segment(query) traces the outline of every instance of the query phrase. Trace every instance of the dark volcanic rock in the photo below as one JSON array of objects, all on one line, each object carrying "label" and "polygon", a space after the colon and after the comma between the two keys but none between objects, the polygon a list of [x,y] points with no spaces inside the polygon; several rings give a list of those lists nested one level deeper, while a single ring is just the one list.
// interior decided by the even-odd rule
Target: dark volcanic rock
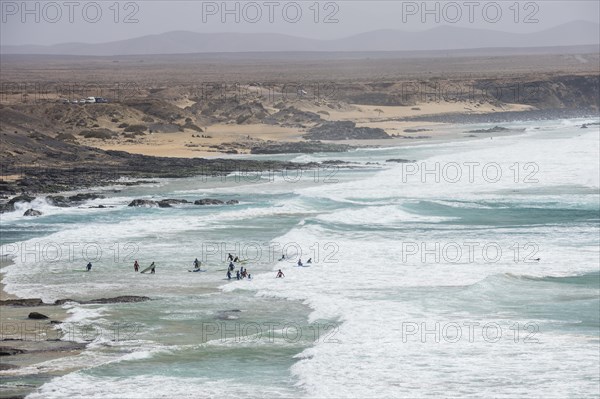
[{"label": "dark volcanic rock", "polygon": [[52,195],[46,197],[46,200],[50,205],[58,207],[67,207],[72,206],[70,202],[66,197],[58,195]]},{"label": "dark volcanic rock", "polygon": [[12,356],[18,354],[26,353],[26,351],[21,349],[6,347],[0,347],[0,356]]},{"label": "dark volcanic rock", "polygon": [[212,199],[208,198],[206,199],[197,200],[193,203],[196,205],[223,205],[224,203],[224,201],[217,199]]},{"label": "dark volcanic rock", "polygon": [[36,198],[25,194],[12,198],[13,199],[9,200],[7,204],[9,205],[13,205],[18,202],[32,202]]},{"label": "dark volcanic rock", "polygon": [[158,204],[159,207],[170,207],[173,205],[181,204],[185,204],[190,203],[189,201],[181,199],[165,199],[158,202]]},{"label": "dark volcanic rock", "polygon": [[336,140],[359,139],[389,139],[390,137],[382,128],[356,127],[355,123],[351,121],[331,121],[329,122],[323,122],[321,125],[311,128],[307,134],[303,136],[305,139],[316,140]]},{"label": "dark volcanic rock", "polygon": [[239,201],[237,200],[230,200],[226,201],[227,206],[228,205],[232,205],[239,204]]},{"label": "dark volcanic rock", "polygon": [[71,299],[61,299],[54,302],[54,305],[61,305],[68,302],[76,302],[82,304],[101,304],[124,303],[143,302],[151,299],[149,297],[141,296],[117,296],[119,297],[107,298],[102,298],[98,299],[90,300],[79,301]]},{"label": "dark volcanic rock", "polygon": [[389,159],[385,161],[387,162],[404,163],[414,163],[415,161],[416,160],[399,159]]},{"label": "dark volcanic rock", "polygon": [[600,123],[594,122],[592,123],[590,123],[584,124],[580,127],[582,128],[588,128],[589,126],[600,125]]},{"label": "dark volcanic rock", "polygon": [[251,154],[267,154],[306,153],[329,152],[346,152],[353,148],[352,146],[342,144],[324,143],[317,141],[312,141],[308,142],[285,142],[281,143],[269,142],[251,148]]},{"label": "dark volcanic rock", "polygon": [[158,205],[157,201],[140,199],[136,199],[127,205],[130,207],[154,207],[158,206]]},{"label": "dark volcanic rock", "polygon": [[151,299],[151,298],[144,296],[117,296],[119,297],[107,298],[103,298],[86,301],[81,301],[80,304],[101,304],[122,303],[130,303],[147,301]]},{"label": "dark volcanic rock", "polygon": [[24,212],[23,216],[41,216],[42,214],[42,212],[34,209],[32,207]]},{"label": "dark volcanic rock", "polygon": [[494,126],[494,127],[487,129],[479,129],[468,131],[466,132],[469,133],[487,133],[504,132],[509,130],[510,129],[499,126]]},{"label": "dark volcanic rock", "polygon": [[31,202],[36,199],[35,198],[26,194],[22,194],[13,198],[7,202],[1,205],[0,206],[0,213],[5,212],[10,212],[15,210],[15,209],[14,205],[19,202]]},{"label": "dark volcanic rock", "polygon": [[89,193],[81,193],[73,196],[68,197],[68,201],[69,200],[73,202],[80,202],[97,199],[105,198],[105,196],[97,194]]},{"label": "dark volcanic rock", "polygon": [[406,133],[416,133],[421,132],[430,131],[433,129],[420,128],[416,128],[418,129],[404,129],[403,131]]},{"label": "dark volcanic rock", "polygon": [[81,193],[71,196],[67,197],[59,195],[50,195],[46,197],[46,200],[50,205],[60,207],[69,207],[78,205],[86,201],[92,200],[100,198],[106,198],[102,195],[90,193]]},{"label": "dark volcanic rock", "polygon": [[0,306],[17,306],[32,307],[45,305],[45,304],[41,299],[37,298],[32,298],[28,299],[12,299],[0,301]]},{"label": "dark volcanic rock", "polygon": [[240,317],[231,313],[239,313],[242,311],[238,309],[232,309],[230,310],[226,310],[218,311],[215,316],[216,319],[223,320],[228,320],[237,319]]},{"label": "dark volcanic rock", "polygon": [[48,319],[49,317],[43,314],[36,312],[30,312],[28,316],[29,319]]}]

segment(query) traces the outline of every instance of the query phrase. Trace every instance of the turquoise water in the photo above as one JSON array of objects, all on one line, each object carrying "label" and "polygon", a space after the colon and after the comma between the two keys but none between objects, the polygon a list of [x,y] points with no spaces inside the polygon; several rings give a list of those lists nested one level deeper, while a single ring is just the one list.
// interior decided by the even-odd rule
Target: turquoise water
[{"label": "turquoise water", "polygon": [[[41,218],[27,219],[18,212],[2,216],[2,253],[13,257],[14,265],[3,269],[8,290],[26,297],[89,299],[121,295],[148,295],[153,301],[110,305],[66,305],[71,317],[63,328],[64,338],[91,342],[81,355],[45,363],[44,370],[76,370],[43,384],[31,397],[265,397],[367,397],[494,396],[598,397],[600,305],[599,242],[599,131],[578,129],[583,120],[505,124],[528,129],[523,135],[392,148],[358,150],[349,153],[273,157],[301,161],[344,159],[354,166],[303,172],[301,178],[275,173],[256,180],[242,177],[168,180],[139,187],[116,187],[101,192],[107,196],[78,208],[53,208],[40,200],[32,205],[45,213]],[[133,198],[237,199],[239,206],[185,206],[163,209],[126,207]],[[246,258],[254,280],[226,281],[227,252]],[[143,268],[153,261],[158,265],[156,275],[134,274],[132,264],[138,258]],[[463,176],[426,174],[420,172],[459,166]],[[385,160],[393,158],[414,159],[419,170]],[[196,256],[208,272],[188,273]],[[302,260],[313,259],[311,267],[294,267],[300,250]],[[482,173],[483,166],[492,164],[503,176]],[[91,257],[94,265],[92,273],[79,273]],[[18,375],[1,372],[16,379],[40,369],[34,367]],[[92,210],[86,206],[101,204],[113,208]],[[279,268],[287,275],[283,280],[273,278]],[[467,165],[478,165],[469,178]],[[289,259],[278,263],[283,251]]]}]

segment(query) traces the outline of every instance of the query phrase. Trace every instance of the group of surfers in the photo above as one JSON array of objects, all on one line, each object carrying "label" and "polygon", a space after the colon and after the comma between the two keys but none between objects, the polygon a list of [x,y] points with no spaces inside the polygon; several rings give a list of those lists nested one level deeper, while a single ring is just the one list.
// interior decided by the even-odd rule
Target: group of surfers
[{"label": "group of surfers", "polygon": [[[240,261],[239,257],[237,256],[234,257],[230,252],[227,258],[230,263],[226,275],[228,280],[232,280],[232,273],[235,269],[235,263]],[[240,266],[240,269],[236,271],[236,279],[239,280],[246,278],[251,281],[252,277],[251,274],[242,266]],[[201,262],[196,258],[193,262],[195,272],[201,271]],[[155,274],[155,270],[156,266],[154,261],[149,266],[150,270],[150,274]],[[134,271],[139,272],[140,266],[138,260],[134,260]],[[280,268],[276,274],[276,278],[281,278],[286,277]],[[88,262],[86,266],[86,271],[91,271],[92,267],[92,263]],[[297,263],[298,266],[304,266],[300,258]],[[285,260],[285,254],[278,260],[280,261]],[[310,264],[312,263],[312,257],[305,263]]]}]

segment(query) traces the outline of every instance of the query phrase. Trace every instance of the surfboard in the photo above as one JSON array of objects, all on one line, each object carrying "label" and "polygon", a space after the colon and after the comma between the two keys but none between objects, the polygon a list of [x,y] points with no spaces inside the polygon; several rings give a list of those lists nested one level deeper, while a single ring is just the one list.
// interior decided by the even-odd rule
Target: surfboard
[{"label": "surfboard", "polygon": [[141,271],[140,273],[145,273],[151,270],[152,268],[153,267],[157,265],[152,265],[150,266],[149,266]]}]

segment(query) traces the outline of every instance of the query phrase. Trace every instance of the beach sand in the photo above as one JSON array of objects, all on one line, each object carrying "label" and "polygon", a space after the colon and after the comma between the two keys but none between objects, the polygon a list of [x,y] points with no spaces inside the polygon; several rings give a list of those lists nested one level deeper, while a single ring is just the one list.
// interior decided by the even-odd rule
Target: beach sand
[{"label": "beach sand", "polygon": [[[448,131],[449,124],[400,120],[409,117],[451,114],[481,114],[512,111],[527,111],[535,108],[527,105],[517,104],[505,104],[501,106],[485,103],[455,102],[425,103],[412,106],[371,106],[350,104],[336,110],[307,101],[301,101],[293,105],[302,111],[319,112],[325,121],[352,121],[361,127],[383,128],[389,135],[400,135],[405,137],[386,140],[347,140],[334,142],[359,146],[400,146],[434,139],[459,139],[465,136]],[[182,132],[170,133],[151,133],[133,142],[121,139],[106,141],[95,139],[86,139],[85,144],[106,150],[115,150],[152,156],[194,158],[213,157],[222,157],[225,151],[214,147],[221,146],[227,147],[228,143],[242,144],[245,148],[236,150],[242,154],[248,154],[251,147],[264,141],[291,142],[301,141],[308,128],[284,127],[266,124],[216,124],[205,128],[205,132],[201,134],[193,130],[186,129]],[[406,132],[407,129],[429,129],[421,132]],[[430,136],[421,139],[417,136]]]}]

